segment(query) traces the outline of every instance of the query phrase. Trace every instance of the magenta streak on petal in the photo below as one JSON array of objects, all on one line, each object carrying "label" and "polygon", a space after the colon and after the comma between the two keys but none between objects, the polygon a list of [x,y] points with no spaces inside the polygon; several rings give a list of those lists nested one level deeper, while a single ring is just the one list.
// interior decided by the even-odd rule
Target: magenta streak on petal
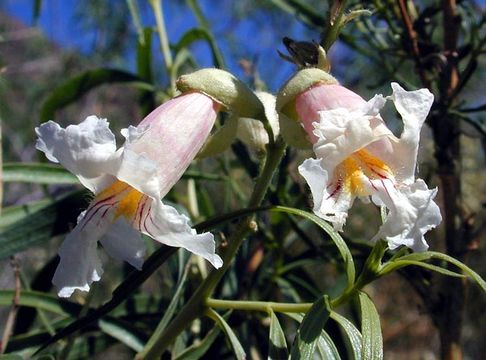
[{"label": "magenta streak on petal", "polygon": [[383,187],[385,190],[387,194],[390,199],[390,200],[394,201],[393,200],[385,184],[384,180],[380,180],[383,186]]},{"label": "magenta streak on petal", "polygon": [[133,225],[135,225],[138,216],[138,227],[141,231],[141,223],[142,217],[145,207],[147,201],[146,196],[143,196],[142,198],[137,205],[136,215],[133,220]]},{"label": "magenta streak on petal", "polygon": [[382,179],[390,179],[387,176],[383,175],[377,171],[373,168],[372,167],[368,167],[373,173],[377,175]]},{"label": "magenta streak on petal", "polygon": [[99,201],[89,207],[83,219],[83,224],[81,228],[81,231],[85,227],[102,208],[107,207],[108,207],[105,212],[102,216],[103,218],[106,214],[107,209],[108,210],[116,204],[119,202],[117,201],[110,203],[106,203],[111,199],[115,198],[115,194],[105,199]]},{"label": "magenta streak on petal", "polygon": [[[338,181],[335,188],[332,192],[326,199],[327,200],[328,200],[333,197],[336,193],[340,192],[341,188],[342,188],[342,184],[341,181]],[[334,185],[332,184],[330,185],[328,186],[330,187],[332,185]]]}]

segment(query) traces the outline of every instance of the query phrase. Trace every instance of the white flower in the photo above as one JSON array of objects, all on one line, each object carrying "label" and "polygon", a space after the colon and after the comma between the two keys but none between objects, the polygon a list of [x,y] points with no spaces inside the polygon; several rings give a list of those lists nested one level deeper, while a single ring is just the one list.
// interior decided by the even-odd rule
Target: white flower
[{"label": "white flower", "polygon": [[130,127],[121,131],[126,140],[124,146],[116,150],[115,135],[110,131],[106,120],[91,116],[78,125],[71,125],[64,129],[51,120],[35,129],[38,136],[36,147],[45,153],[49,160],[60,163],[76,176],[82,184],[94,193],[95,197],[87,209],[79,216],[77,225],[66,238],[59,251],[60,261],[52,281],[59,290],[59,296],[68,297],[77,289],[87,292],[91,283],[100,279],[103,271],[97,252],[97,242],[101,243],[105,251],[112,257],[126,261],[138,269],[142,267],[145,250],[140,232],[166,245],[184,248],[206,259],[218,269],[222,264],[222,260],[215,252],[215,243],[212,233],[197,234],[190,226],[188,218],[160,200],[180,178],[206,139],[214,123],[219,105],[205,95],[198,93],[190,93],[168,101],[156,109],[143,120],[138,127]]},{"label": "white flower", "polygon": [[[319,87],[322,111],[315,112],[318,117],[313,124],[315,140],[314,147],[316,159],[308,159],[299,167],[299,171],[309,184],[314,202],[314,211],[318,216],[331,222],[337,230],[341,230],[355,198],[358,197],[365,201],[371,200],[379,206],[386,206],[389,214],[372,241],[385,237],[391,250],[403,244],[417,251],[425,251],[428,247],[423,234],[441,222],[440,210],[433,200],[438,189],[429,189],[423,180],[415,179],[416,161],[421,128],[433,102],[433,95],[426,89],[409,92],[392,82],[393,94],[387,98],[377,95],[367,103],[355,97],[350,99],[350,106],[333,108],[322,95],[326,85]],[[404,125],[403,132],[399,138],[395,137],[378,114],[387,100],[391,100],[402,117]],[[307,98],[314,109],[318,101],[315,94],[303,93],[296,101],[298,107],[304,108]],[[330,97],[334,100],[339,96],[337,87]],[[307,114],[305,121],[309,123],[311,114]],[[338,106],[346,106],[345,98]],[[341,87],[346,94],[351,91]]]}]

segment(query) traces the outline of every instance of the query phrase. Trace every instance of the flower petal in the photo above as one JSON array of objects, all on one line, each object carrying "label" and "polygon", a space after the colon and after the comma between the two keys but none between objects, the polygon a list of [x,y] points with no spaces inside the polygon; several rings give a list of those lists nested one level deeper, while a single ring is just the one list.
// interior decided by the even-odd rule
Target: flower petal
[{"label": "flower petal", "polygon": [[52,280],[53,284],[58,288],[58,296],[63,297],[70,297],[76,288],[82,291],[89,291],[90,285],[93,281],[99,281],[103,272],[100,260],[97,251],[97,242],[104,234],[111,224],[102,218],[107,214],[100,208],[91,210],[89,209],[79,216],[77,226],[68,234],[59,250],[60,261]]},{"label": "flower petal", "polygon": [[390,97],[394,102],[396,109],[400,114],[404,123],[403,131],[397,143],[393,145],[394,149],[393,154],[394,168],[398,169],[397,175],[397,179],[411,184],[414,180],[416,167],[416,162],[421,129],[431,108],[434,98],[433,94],[427,89],[422,89],[414,91],[406,91],[396,83],[392,83],[393,94]]},{"label": "flower petal", "polygon": [[336,166],[352,154],[357,151],[378,140],[393,136],[391,132],[384,127],[382,120],[374,116],[367,115],[361,111],[351,111],[342,108],[332,110],[319,112],[321,118],[319,123],[314,123],[315,129],[314,134],[318,137],[318,141],[314,145],[314,150],[318,158],[325,159],[322,163],[323,168],[326,169],[331,177]]},{"label": "flower petal", "polygon": [[128,184],[139,191],[153,198],[161,198],[160,185],[158,176],[159,172],[158,164],[152,160],[148,158],[146,154],[137,154],[129,148],[121,148],[116,155],[118,155],[117,160],[106,164],[107,168],[105,170],[106,172],[111,174],[120,180]]},{"label": "flower petal", "polygon": [[341,232],[346,220],[348,211],[354,202],[354,197],[351,193],[343,191],[339,188],[338,184],[331,184],[328,178],[328,172],[322,168],[320,159],[306,159],[298,168],[299,172],[306,180],[311,190],[314,206],[313,210],[316,215],[328,221],[332,222],[335,229]]},{"label": "flower petal", "polygon": [[424,251],[428,249],[428,245],[425,240],[424,235],[427,231],[437,226],[441,221],[441,217],[440,210],[433,200],[437,193],[437,188],[429,190],[425,182],[421,179],[417,179],[417,181],[410,186],[406,186],[396,189],[390,181],[375,181],[374,186],[378,191],[377,195],[389,210],[389,212],[386,220],[380,228],[378,233],[373,237],[372,242],[380,238],[386,238],[389,244],[390,249],[394,249],[401,245],[404,245],[416,251]]},{"label": "flower petal", "polygon": [[100,241],[105,251],[112,257],[127,262],[139,270],[142,268],[145,252],[145,245],[140,233],[136,230],[126,221],[124,217],[119,217],[102,238]]},{"label": "flower petal", "polygon": [[205,142],[216,119],[218,105],[209,97],[201,93],[188,93],[173,99],[161,105],[146,117],[139,125],[145,131],[139,136],[128,137],[124,147],[136,153],[144,155],[158,165],[158,176],[160,187],[160,197],[164,197],[182,175],[201,148]]},{"label": "flower petal", "polygon": [[206,259],[216,268],[221,267],[223,263],[221,258],[215,252],[215,245],[214,236],[210,233],[197,234],[195,230],[190,227],[189,220],[186,216],[179,214],[175,208],[164,204],[159,199],[148,199],[151,203],[142,210],[143,214],[140,217],[140,221],[135,222],[135,226],[137,226],[141,232],[166,245],[185,248],[189,251]]},{"label": "flower petal", "polygon": [[95,193],[99,191],[108,184],[113,181],[113,178],[105,175],[105,164],[116,151],[115,135],[109,130],[107,119],[100,119],[95,116],[89,116],[83,122],[78,125],[70,125],[63,129],[55,122],[49,121],[41,125],[35,129],[38,139],[36,144],[36,148],[44,152],[49,160],[60,163],[67,169],[79,178],[80,182],[86,187]]}]

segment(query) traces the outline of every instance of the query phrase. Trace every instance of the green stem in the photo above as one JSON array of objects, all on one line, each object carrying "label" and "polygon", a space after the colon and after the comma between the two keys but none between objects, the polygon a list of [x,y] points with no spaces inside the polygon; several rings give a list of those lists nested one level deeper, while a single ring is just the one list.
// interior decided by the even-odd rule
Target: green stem
[{"label": "green stem", "polygon": [[243,301],[221,300],[209,298],[206,301],[206,305],[211,308],[216,309],[230,309],[237,310],[254,311],[269,312],[269,310],[276,312],[304,313],[308,311],[312,305],[312,303],[301,303],[297,304],[293,303],[278,303],[274,302],[254,301]]},{"label": "green stem", "polygon": [[[164,18],[163,11],[162,0],[149,0],[151,6],[153,10],[156,19],[157,29],[159,37],[161,49],[166,67],[167,73],[172,74],[171,70],[173,66],[173,60],[169,44]],[[175,80],[173,76],[170,76],[171,85],[171,89],[175,91]]]},{"label": "green stem", "polygon": [[[229,268],[240,246],[245,238],[252,230],[251,222],[254,220],[252,215],[241,222],[235,232],[228,244],[222,251],[223,266],[219,269],[214,269],[202,283],[171,323],[166,327],[164,331],[158,334],[153,334],[142,351],[136,357],[136,359],[159,359],[163,353],[167,348],[184,329],[194,320],[203,315],[206,308],[206,301],[223,276]],[[252,194],[247,207],[256,207],[260,205],[271,182],[274,173],[285,151],[286,146],[283,140],[279,139],[273,144],[268,146],[267,157],[262,171],[257,180]]]},{"label": "green stem", "polygon": [[342,27],[343,18],[344,12],[346,5],[347,0],[341,0],[339,6],[335,14],[329,14],[329,21],[327,30],[324,37],[321,42],[321,44],[326,53],[336,40],[338,37]]}]

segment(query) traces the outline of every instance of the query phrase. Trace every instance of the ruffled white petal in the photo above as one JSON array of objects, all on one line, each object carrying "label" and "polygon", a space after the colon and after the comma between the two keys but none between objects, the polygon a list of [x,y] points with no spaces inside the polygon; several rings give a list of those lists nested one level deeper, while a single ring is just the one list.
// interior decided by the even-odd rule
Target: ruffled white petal
[{"label": "ruffled white petal", "polygon": [[[315,129],[314,134],[318,137],[318,141],[314,144],[314,150],[317,157],[323,159],[322,166],[329,172],[329,176],[332,177],[333,169],[340,163],[355,152],[365,147],[373,142],[392,135],[390,131],[385,128],[381,119],[373,115],[366,115],[360,110],[351,112],[343,108],[320,112],[321,119],[319,123],[314,123]],[[372,110],[374,105],[370,104]]]},{"label": "ruffled white petal", "polygon": [[103,218],[108,215],[102,211],[91,211],[87,211],[78,218],[79,222],[72,232],[68,234],[59,250],[60,261],[52,280],[53,284],[58,288],[58,295],[61,297],[70,297],[75,290],[88,291],[91,283],[99,280],[103,272],[100,260],[97,251],[97,243],[107,230],[111,223]]},{"label": "ruffled white petal", "polygon": [[416,182],[409,186],[405,185],[397,189],[389,182],[383,180],[380,184],[377,180],[374,185],[377,189],[380,200],[385,204],[389,211],[386,220],[380,228],[378,233],[373,237],[372,242],[384,237],[388,241],[390,249],[394,249],[401,245],[404,245],[416,251],[424,251],[428,249],[428,245],[425,240],[424,233],[435,227],[441,222],[441,217],[440,210],[433,200],[437,193],[437,189],[429,190],[423,180],[417,178]]},{"label": "ruffled white petal", "polygon": [[105,251],[112,257],[127,262],[139,270],[141,269],[144,261],[145,250],[145,245],[141,236],[140,232],[136,230],[126,221],[124,217],[119,217],[113,224],[107,232],[101,239],[100,241]]},{"label": "ruffled white petal", "polygon": [[434,97],[432,93],[427,89],[422,89],[414,91],[406,91],[396,83],[392,83],[393,94],[389,97],[392,99],[397,110],[401,115],[404,125],[403,131],[397,143],[393,144],[394,149],[393,156],[390,160],[396,170],[396,176],[399,182],[413,183],[415,175],[417,154],[420,138],[420,132],[432,105]]},{"label": "ruffled white petal", "polygon": [[314,204],[313,210],[316,215],[326,220],[331,222],[336,230],[341,231],[344,224],[345,224],[349,208],[353,205],[354,197],[351,193],[342,191],[331,184],[329,180],[327,171],[322,168],[320,159],[306,159],[298,168],[299,172],[304,178],[310,187]]},{"label": "ruffled white petal", "polygon": [[60,127],[56,122],[49,121],[41,125],[35,129],[38,139],[36,144],[36,148],[45,153],[49,160],[60,163],[67,169],[79,178],[80,182],[87,188],[96,193],[115,179],[105,174],[106,162],[110,160],[116,150],[115,135],[109,130],[107,119],[100,119],[95,116],[89,116],[83,122],[78,125],[70,125],[64,129]]},{"label": "ruffled white petal", "polygon": [[189,251],[206,259],[216,268],[221,267],[223,263],[221,258],[215,252],[215,245],[214,236],[210,233],[197,234],[195,230],[190,227],[189,220],[186,216],[179,214],[175,208],[164,204],[159,200],[151,199],[151,203],[146,209],[141,221],[137,223],[141,232],[166,245],[185,248]]}]

